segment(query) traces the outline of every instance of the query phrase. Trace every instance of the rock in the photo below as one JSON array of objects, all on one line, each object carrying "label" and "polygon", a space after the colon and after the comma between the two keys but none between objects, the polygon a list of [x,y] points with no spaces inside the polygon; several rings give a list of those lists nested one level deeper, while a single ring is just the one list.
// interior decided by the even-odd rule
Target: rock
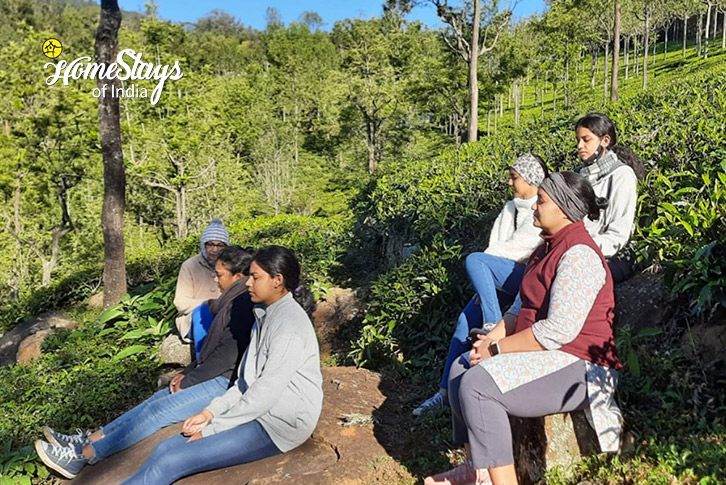
[{"label": "rock", "polygon": [[616,285],[614,289],[615,297],[615,325],[629,324],[632,328],[634,335],[644,328],[654,327],[660,328],[663,322],[667,320],[673,308],[674,300],[663,281],[663,273],[655,274],[648,274],[640,273],[625,281]]},{"label": "rock", "polygon": [[717,361],[726,361],[726,322],[715,322],[716,325],[705,323],[691,327],[690,331],[683,336],[683,347],[689,354],[694,354],[697,359],[707,364]]},{"label": "rock", "polygon": [[[374,435],[375,424],[368,420],[360,420],[358,425],[343,426],[342,416],[372,416],[386,399],[379,390],[380,376],[367,370],[347,367],[323,368],[324,388],[324,400],[322,414],[313,436],[302,446],[287,453],[251,463],[202,473],[179,480],[178,485],[206,485],[212,483],[249,484],[263,485],[274,484],[286,484],[347,485],[373,483],[383,473],[387,476],[395,476],[401,472]],[[119,483],[135,472],[148,456],[158,442],[178,432],[180,428],[179,424],[164,429],[131,448],[110,457],[97,465],[87,467],[70,483],[74,485],[105,483]]]},{"label": "rock", "polygon": [[537,483],[544,478],[544,472],[556,466],[566,469],[585,457],[600,452],[596,433],[590,426],[583,411],[552,415],[541,418],[510,418],[514,443],[514,455],[518,476],[522,485],[533,484]]},{"label": "rock", "polygon": [[49,312],[29,319],[15,327],[0,338],[0,365],[5,366],[15,363],[20,343],[28,337],[41,331],[53,328],[59,328],[72,329],[77,326],[77,322],[67,319],[61,312]]},{"label": "rock", "polygon": [[95,308],[102,309],[103,307],[103,290],[101,290],[101,291],[95,294],[88,298],[87,302],[87,306],[90,308]]},{"label": "rock", "polygon": [[364,306],[357,297],[354,290],[342,288],[332,288],[317,304],[313,319],[318,337],[321,344],[321,355],[323,359],[333,350],[341,350],[336,348],[336,343],[347,345],[350,339],[343,337],[343,342],[335,342],[341,338],[340,331],[350,323],[364,314]]},{"label": "rock", "polygon": [[47,337],[53,333],[53,329],[45,329],[47,330],[42,330],[26,338],[19,344],[16,356],[16,363],[22,363],[39,357],[42,355],[41,346]]},{"label": "rock", "polygon": [[159,359],[164,364],[175,364],[185,366],[191,362],[191,350],[190,345],[183,342],[177,334],[171,334],[164,339],[159,349]]}]

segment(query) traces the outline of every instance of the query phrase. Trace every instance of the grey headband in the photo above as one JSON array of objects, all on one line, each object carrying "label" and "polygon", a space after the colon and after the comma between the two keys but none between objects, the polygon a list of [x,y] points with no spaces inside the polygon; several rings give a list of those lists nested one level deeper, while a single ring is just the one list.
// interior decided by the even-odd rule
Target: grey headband
[{"label": "grey headband", "polygon": [[566,182],[564,176],[559,172],[553,172],[542,183],[540,188],[545,191],[570,220],[577,222],[583,220],[589,212],[587,205],[570,187]]},{"label": "grey headband", "polygon": [[530,153],[526,153],[515,160],[511,167],[514,170],[529,184],[535,186],[540,186],[545,177],[545,173],[540,163],[535,156]]}]

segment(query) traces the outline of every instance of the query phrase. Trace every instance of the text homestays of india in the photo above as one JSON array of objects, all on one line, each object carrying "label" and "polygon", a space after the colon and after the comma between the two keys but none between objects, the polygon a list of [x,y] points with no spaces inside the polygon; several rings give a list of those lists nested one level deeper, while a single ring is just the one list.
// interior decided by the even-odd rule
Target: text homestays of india
[{"label": "text homestays of india", "polygon": [[[62,60],[57,63],[48,62],[44,66],[45,70],[50,66],[55,67],[55,73],[46,79],[46,85],[54,85],[59,79],[63,78],[63,84],[67,86],[70,79],[76,80],[81,79],[105,79],[110,80],[117,79],[122,81],[131,80],[155,80],[159,81],[153,91],[150,100],[152,106],[156,104],[167,79],[177,80],[184,76],[177,60],[171,68],[167,65],[156,65],[142,61],[142,53],[137,53],[131,49],[124,49],[117,54],[116,62],[107,65],[93,62],[87,62],[92,60],[87,56],[78,58],[70,62]],[[132,65],[124,59],[127,55],[133,61]]]}]

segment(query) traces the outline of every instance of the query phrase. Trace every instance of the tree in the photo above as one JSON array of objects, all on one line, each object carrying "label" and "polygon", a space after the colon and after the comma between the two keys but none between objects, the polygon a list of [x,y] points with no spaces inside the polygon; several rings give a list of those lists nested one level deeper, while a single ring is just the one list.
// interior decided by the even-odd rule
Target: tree
[{"label": "tree", "polygon": [[[99,132],[104,170],[104,196],[102,218],[102,227],[104,239],[104,295],[103,302],[105,309],[117,303],[127,291],[125,260],[124,222],[126,179],[121,137],[119,98],[112,96],[100,96],[99,101]],[[118,33],[121,22],[121,14],[117,0],[101,0],[101,16],[96,34],[95,57],[97,62],[107,65],[115,61],[118,47]],[[118,81],[99,77],[97,86],[103,91],[118,88]]]},{"label": "tree", "polygon": [[[359,19],[337,22],[333,29],[333,41],[341,54],[342,82],[347,88],[349,102],[362,119],[368,155],[368,173],[373,174],[382,157],[385,134],[394,123],[402,114],[400,108],[404,101],[403,93],[409,80],[407,73],[409,58],[416,46],[410,43],[410,37],[406,36],[406,22],[394,12],[386,12],[381,19],[376,18],[366,21]],[[346,120],[350,123],[356,123],[355,117],[348,113]]]},{"label": "tree", "polygon": [[462,58],[468,68],[469,106],[468,141],[473,143],[478,137],[478,102],[479,94],[478,71],[478,61],[480,56],[494,49],[502,32],[508,24],[511,17],[511,11],[498,12],[497,2],[493,1],[482,8],[481,0],[473,0],[465,2],[463,7],[455,8],[449,5],[447,0],[430,0],[437,10],[437,14],[450,28],[449,32],[443,34],[443,38],[450,49]]},{"label": "tree", "polygon": [[614,41],[613,50],[613,58],[611,83],[610,100],[612,101],[616,101],[618,96],[618,85],[619,65],[620,49],[621,15],[621,1],[614,1],[614,18],[613,37]]}]

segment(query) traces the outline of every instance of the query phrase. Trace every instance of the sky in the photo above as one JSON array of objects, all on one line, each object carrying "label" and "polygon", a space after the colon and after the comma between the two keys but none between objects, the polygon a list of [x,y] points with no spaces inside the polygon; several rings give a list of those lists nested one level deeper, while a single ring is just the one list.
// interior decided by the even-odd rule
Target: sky
[{"label": "sky", "polygon": [[[356,1],[334,0],[263,0],[259,1],[241,0],[215,0],[209,1],[187,0],[157,0],[160,18],[179,22],[195,22],[198,18],[206,16],[213,9],[221,9],[237,18],[242,24],[261,30],[266,27],[266,8],[271,7],[277,8],[286,24],[297,20],[304,11],[316,11],[326,24],[323,29],[329,30],[336,21],[348,18],[369,18],[381,15],[383,0],[360,0]],[[415,8],[409,16],[409,20],[419,20],[434,28],[442,26],[436,15],[434,7],[428,2]],[[545,9],[544,0],[513,0],[515,4],[514,17],[518,19],[534,13],[542,13]],[[144,12],[146,0],[119,0],[119,5],[124,10]],[[451,0],[452,5],[460,4],[460,0]],[[499,3],[506,6],[506,0]]]}]

